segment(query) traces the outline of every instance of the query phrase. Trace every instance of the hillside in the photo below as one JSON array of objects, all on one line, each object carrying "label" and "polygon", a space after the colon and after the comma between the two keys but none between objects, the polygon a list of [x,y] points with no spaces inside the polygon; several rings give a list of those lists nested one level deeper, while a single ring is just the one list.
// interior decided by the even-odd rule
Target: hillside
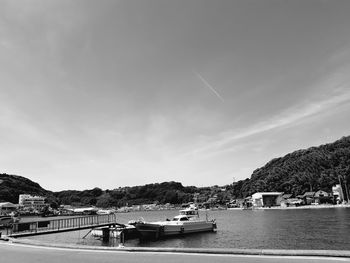
[{"label": "hillside", "polygon": [[313,147],[303,150],[299,150],[282,157],[274,159],[269,162],[264,166],[254,171],[250,179],[243,180],[236,183],[232,186],[231,190],[234,196],[239,197],[246,197],[256,192],[271,191],[278,191],[287,193],[291,193],[295,195],[302,194],[307,191],[311,191],[324,190],[330,193],[332,186],[341,182],[345,193],[345,185],[349,188],[348,182],[350,181],[350,136],[348,136],[329,144],[322,145],[318,147]]},{"label": "hillside", "polygon": [[18,196],[21,194],[27,194],[38,195],[49,196],[53,193],[42,188],[39,184],[32,181],[24,177],[15,175],[4,174],[0,174],[0,202],[9,201],[7,202],[18,203]]},{"label": "hillside", "polygon": [[95,205],[101,207],[108,207],[113,206],[118,207],[126,205],[154,203],[152,202],[179,204],[193,201],[194,193],[199,193],[198,198],[199,202],[205,202],[211,197],[215,197],[218,202],[223,204],[231,198],[239,198],[246,197],[256,192],[276,191],[298,195],[310,191],[322,190],[330,192],[333,185],[338,184],[340,180],[345,194],[345,184],[349,190],[350,174],[350,135],[332,143],[293,152],[282,157],[271,160],[264,166],[254,171],[250,179],[242,180],[227,186],[224,193],[219,186],[198,188],[194,186],[184,186],[178,182],[167,182],[128,187],[121,187],[111,190],[104,190],[97,188],[82,191],[70,190],[55,192],[51,192],[44,189],[38,184],[24,177],[5,174],[0,174],[0,201],[18,202],[18,195],[24,193],[47,196],[49,203],[80,205]]},{"label": "hillside", "polygon": [[184,202],[188,202],[193,200],[192,194],[196,191],[197,187],[184,187],[181,183],[175,182],[162,182],[164,183],[149,184],[141,186],[125,187],[121,187],[117,189],[103,191],[97,187],[91,190],[78,191],[72,190],[58,192],[54,193],[55,197],[61,202],[65,204],[74,204],[95,205],[101,207],[108,207],[113,206],[117,207],[136,204],[144,204],[158,202],[163,204],[167,203],[180,204]]},{"label": "hillside", "polygon": [[18,196],[21,194],[28,194],[45,196],[50,204],[66,204],[79,206],[82,205],[87,206],[92,205],[96,205],[100,207],[121,206],[127,205],[151,203],[155,202],[164,203],[173,203],[177,204],[194,200],[192,194],[198,189],[195,187],[184,187],[181,183],[175,182],[166,182],[153,184],[149,184],[141,186],[126,187],[122,187],[112,190],[103,190],[97,187],[93,189],[80,191],[76,190],[68,190],[57,192],[53,192],[43,189],[39,184],[21,176],[5,174],[0,174],[0,202],[7,202],[18,203]]}]

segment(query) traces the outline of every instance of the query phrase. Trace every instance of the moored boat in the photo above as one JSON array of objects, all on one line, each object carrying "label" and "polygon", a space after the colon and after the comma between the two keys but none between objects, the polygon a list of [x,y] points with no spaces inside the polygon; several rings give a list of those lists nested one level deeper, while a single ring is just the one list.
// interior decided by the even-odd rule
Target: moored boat
[{"label": "moored boat", "polygon": [[139,233],[141,239],[158,239],[164,237],[204,232],[211,232],[216,230],[216,220],[201,220],[199,217],[198,209],[193,206],[183,210],[180,210],[180,215],[176,216],[171,220],[153,222],[149,222],[139,221],[134,224]]},{"label": "moored boat", "polygon": [[[111,227],[107,228],[109,229],[109,237],[116,238],[120,238],[120,237],[122,233],[124,234],[124,238],[127,239],[137,238],[138,237],[138,233],[135,226],[131,225],[128,224],[123,227],[121,226]],[[104,233],[103,232],[105,227],[99,227],[91,230],[91,234],[93,237],[102,238],[103,238]]]}]

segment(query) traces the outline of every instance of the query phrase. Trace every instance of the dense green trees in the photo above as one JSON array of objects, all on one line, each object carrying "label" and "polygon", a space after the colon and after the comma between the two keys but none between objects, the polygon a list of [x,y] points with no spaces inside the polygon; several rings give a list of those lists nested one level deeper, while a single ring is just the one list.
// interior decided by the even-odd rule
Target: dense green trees
[{"label": "dense green trees", "polygon": [[262,167],[255,170],[250,179],[241,180],[225,187],[226,191],[220,186],[198,188],[194,186],[184,187],[180,182],[167,182],[143,185],[144,186],[125,187],[104,191],[99,188],[81,191],[71,190],[57,192],[53,193],[42,188],[37,184],[24,177],[5,174],[0,174],[0,201],[18,202],[18,195],[23,193],[46,196],[49,203],[55,207],[61,204],[82,205],[95,205],[101,207],[119,207],[128,205],[152,203],[157,202],[161,204],[169,203],[176,204],[186,203],[192,201],[196,192],[199,202],[206,202],[209,198],[223,204],[231,198],[241,198],[246,197],[256,192],[267,191],[277,191],[298,195],[310,191],[322,190],[330,192],[333,185],[341,183],[344,192],[347,196],[350,180],[350,137],[345,137],[333,143],[294,152],[280,158],[275,158]]},{"label": "dense green trees", "polygon": [[163,183],[149,184],[141,186],[127,187],[118,188],[118,189],[102,191],[101,189],[97,188],[90,190],[79,191],[71,190],[54,193],[55,197],[63,204],[78,205],[95,205],[99,207],[119,207],[129,205],[134,205],[152,203],[157,202],[161,204],[170,203],[175,204],[179,204],[193,200],[193,193],[198,189],[192,186],[188,187],[184,187],[180,182],[164,182]]},{"label": "dense green trees", "polygon": [[310,148],[305,150],[298,150],[283,157],[274,159],[269,162],[263,167],[255,170],[250,178],[236,183],[231,187],[233,195],[238,198],[245,197],[259,191],[278,191],[287,193],[291,193],[295,195],[302,194],[307,191],[312,191],[323,190],[331,193],[331,187],[341,182],[344,192],[349,188],[350,172],[350,137],[345,137],[333,143]]},{"label": "dense green trees", "polygon": [[46,190],[42,188],[39,184],[32,181],[26,178],[21,176],[11,175],[5,173],[0,175],[0,203],[5,201],[14,203],[18,203],[18,198],[20,194],[29,194],[47,196],[52,196],[52,192]]},{"label": "dense green trees", "polygon": [[82,204],[87,205],[96,205],[97,202],[99,197],[103,195],[104,191],[101,189],[96,187],[90,190],[79,191],[75,190],[69,190],[57,192],[54,193],[54,195],[59,201],[60,204],[78,205]]}]

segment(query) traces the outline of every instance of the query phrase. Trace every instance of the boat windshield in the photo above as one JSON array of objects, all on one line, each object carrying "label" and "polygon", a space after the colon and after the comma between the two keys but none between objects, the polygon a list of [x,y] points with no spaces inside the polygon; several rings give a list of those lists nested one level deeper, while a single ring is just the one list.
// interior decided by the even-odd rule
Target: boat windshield
[{"label": "boat windshield", "polygon": [[189,221],[188,217],[174,217],[172,221]]},{"label": "boat windshield", "polygon": [[194,216],[198,215],[198,210],[181,210],[180,213],[181,215]]}]

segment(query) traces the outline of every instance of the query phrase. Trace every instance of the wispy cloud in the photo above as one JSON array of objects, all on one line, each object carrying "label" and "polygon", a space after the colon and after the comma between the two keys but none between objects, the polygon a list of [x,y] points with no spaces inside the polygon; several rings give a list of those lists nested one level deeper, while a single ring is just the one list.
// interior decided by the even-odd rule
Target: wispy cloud
[{"label": "wispy cloud", "polygon": [[223,102],[224,102],[224,99],[222,97],[213,86],[209,84],[207,80],[200,74],[198,72],[194,71],[195,74],[204,85],[208,88]]},{"label": "wispy cloud", "polygon": [[340,84],[327,93],[322,96],[323,97],[312,101],[307,101],[286,109],[281,113],[271,117],[268,119],[245,129],[239,130],[232,130],[222,133],[209,141],[206,141],[204,146],[198,148],[187,154],[192,154],[207,153],[209,150],[211,155],[233,150],[229,147],[233,142],[266,132],[274,129],[283,128],[293,125],[295,125],[309,117],[316,116],[325,112],[329,113],[332,110],[345,103],[350,102],[350,90],[347,86],[349,81]]}]

